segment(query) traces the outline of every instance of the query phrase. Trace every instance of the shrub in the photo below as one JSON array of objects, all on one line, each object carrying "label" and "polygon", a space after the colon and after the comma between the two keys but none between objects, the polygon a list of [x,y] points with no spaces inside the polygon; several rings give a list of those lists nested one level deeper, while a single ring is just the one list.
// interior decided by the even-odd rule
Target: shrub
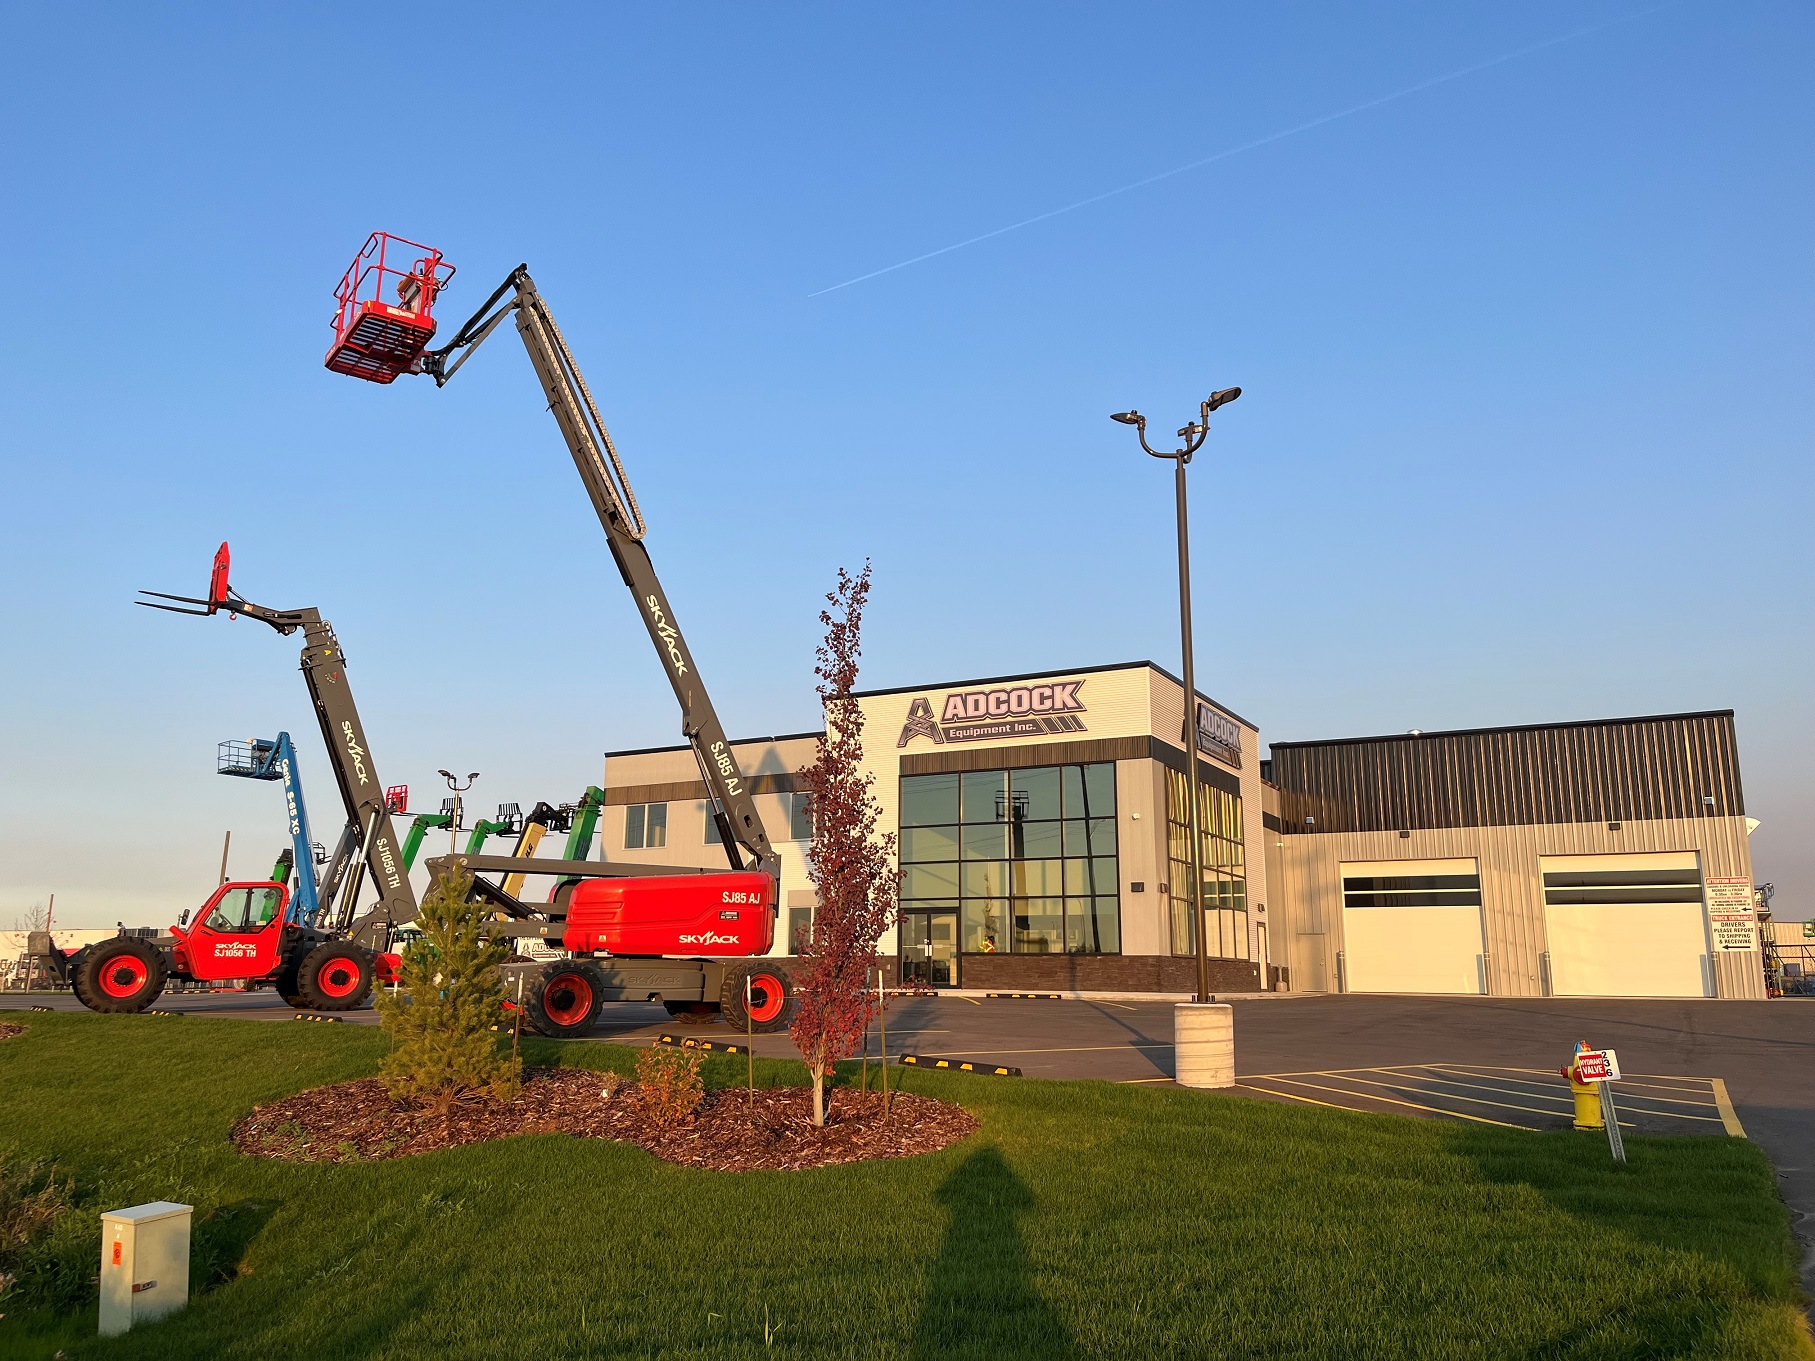
[{"label": "shrub", "polygon": [[689,1120],[704,1100],[704,1085],[699,1072],[702,1056],[698,1051],[690,1051],[657,1045],[641,1052],[636,1060],[636,1069],[644,1110],[652,1124],[660,1128],[675,1128]]},{"label": "shrub", "polygon": [[520,1063],[501,1047],[495,1027],[505,1021],[505,988],[499,966],[512,955],[507,944],[484,937],[490,910],[468,899],[473,876],[457,861],[425,897],[418,920],[423,934],[404,951],[399,995],[380,994],[375,1002],[395,1046],[379,1070],[393,1096],[426,1104],[445,1114],[456,1100],[485,1095],[508,1101],[521,1089]]}]

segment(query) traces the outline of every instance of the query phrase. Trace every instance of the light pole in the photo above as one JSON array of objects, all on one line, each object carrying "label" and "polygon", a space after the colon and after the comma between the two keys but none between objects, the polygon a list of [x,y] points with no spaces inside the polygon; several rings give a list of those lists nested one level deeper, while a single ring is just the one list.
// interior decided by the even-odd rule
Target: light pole
[{"label": "light pole", "polygon": [[1176,433],[1184,445],[1171,452],[1154,450],[1145,438],[1146,418],[1134,410],[1111,415],[1115,421],[1135,427],[1142,448],[1153,457],[1174,460],[1175,469],[1184,709],[1184,745],[1186,750],[1191,914],[1197,973],[1196,1002],[1209,1001],[1207,938],[1203,912],[1201,822],[1197,775],[1196,700],[1190,583],[1186,483],[1186,467],[1207,438],[1209,414],[1241,396],[1239,386],[1213,392],[1201,405],[1199,422],[1188,424]]},{"label": "light pole", "polygon": [[479,776],[478,772],[470,772],[464,784],[459,783],[456,776],[443,768],[437,772],[444,777],[453,793],[453,809],[450,821],[450,855],[457,853],[457,834],[460,828],[461,794],[470,788]]}]

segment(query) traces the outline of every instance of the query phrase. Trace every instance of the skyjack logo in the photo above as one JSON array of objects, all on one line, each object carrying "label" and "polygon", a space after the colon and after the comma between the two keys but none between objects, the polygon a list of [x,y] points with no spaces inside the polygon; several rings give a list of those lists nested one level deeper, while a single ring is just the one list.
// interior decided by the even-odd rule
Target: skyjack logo
[{"label": "skyjack logo", "polygon": [[667,619],[656,595],[650,594],[645,601],[654,631],[668,655],[672,669],[677,676],[687,674],[687,668],[680,649],[678,631]]},{"label": "skyjack logo", "polygon": [[739,938],[735,935],[709,931],[700,933],[678,935],[678,944],[694,944],[703,946],[724,945],[739,945]]},{"label": "skyjack logo", "polygon": [[1085,723],[1072,715],[1088,711],[1078,695],[1085,681],[1073,681],[947,693],[938,719],[929,700],[918,696],[912,701],[897,745],[901,749],[916,737],[926,737],[936,744],[1033,736],[1086,731]]},{"label": "skyjack logo", "polygon": [[355,773],[362,786],[371,782],[365,764],[367,753],[355,738],[350,720],[343,720],[341,725],[345,741],[346,750],[353,762]]}]

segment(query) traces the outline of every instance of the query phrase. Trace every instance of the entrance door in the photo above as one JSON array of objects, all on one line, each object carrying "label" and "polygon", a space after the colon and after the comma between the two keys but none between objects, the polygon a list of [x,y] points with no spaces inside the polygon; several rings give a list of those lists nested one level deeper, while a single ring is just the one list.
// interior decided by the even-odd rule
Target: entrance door
[{"label": "entrance door", "polygon": [[901,949],[900,972],[904,984],[938,987],[955,987],[958,983],[957,916],[956,912],[904,912],[901,917]]}]

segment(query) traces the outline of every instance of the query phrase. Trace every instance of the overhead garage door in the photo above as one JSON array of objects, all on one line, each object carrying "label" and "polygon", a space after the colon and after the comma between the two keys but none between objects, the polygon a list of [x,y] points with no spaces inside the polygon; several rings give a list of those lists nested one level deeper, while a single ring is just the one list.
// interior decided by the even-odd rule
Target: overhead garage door
[{"label": "overhead garage door", "polygon": [[1542,858],[1551,991],[1559,996],[1703,997],[1713,995],[1701,873],[1695,852],[1659,854],[1628,854]]},{"label": "overhead garage door", "polygon": [[1486,990],[1478,865],[1473,859],[1417,861],[1353,862],[1341,864],[1343,888],[1344,971],[1347,988],[1351,992],[1480,994]]}]

